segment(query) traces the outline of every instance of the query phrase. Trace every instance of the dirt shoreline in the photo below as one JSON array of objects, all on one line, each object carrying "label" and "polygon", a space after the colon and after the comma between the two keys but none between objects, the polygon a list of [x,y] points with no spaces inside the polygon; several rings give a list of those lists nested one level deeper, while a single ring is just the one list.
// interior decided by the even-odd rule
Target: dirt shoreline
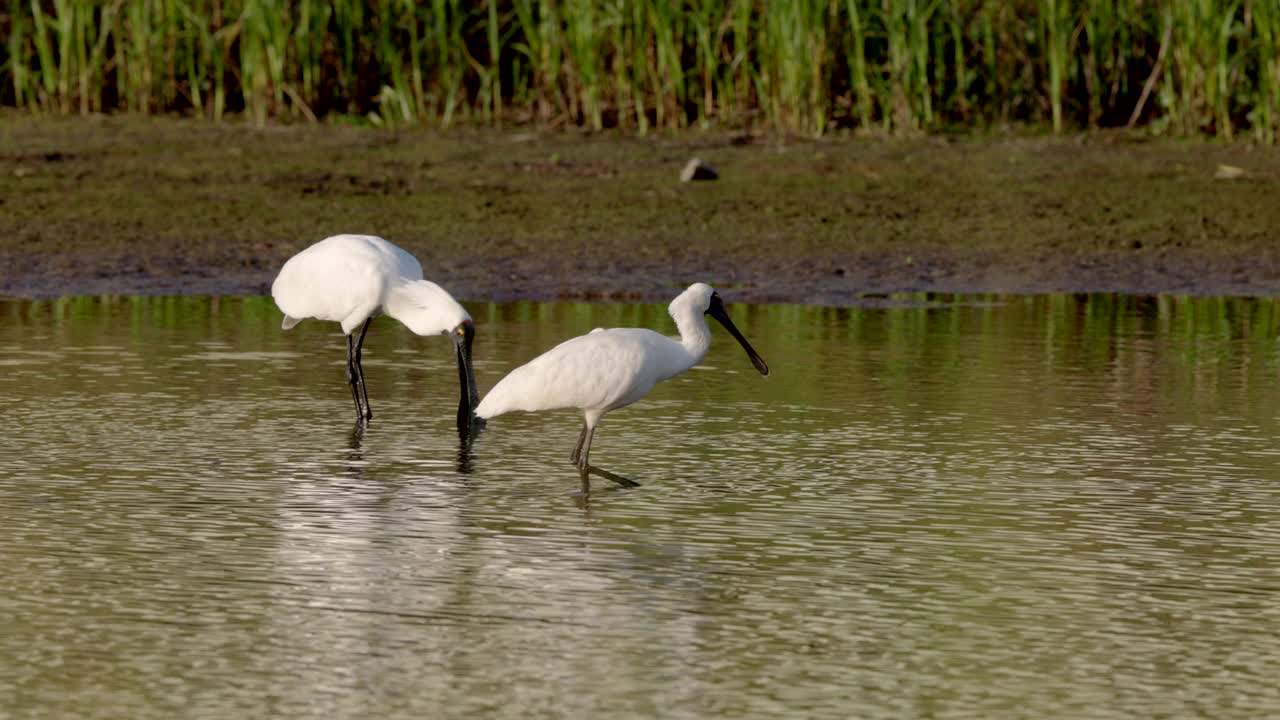
[{"label": "dirt shoreline", "polygon": [[[857,305],[869,295],[906,292],[983,293],[1117,292],[1138,294],[1273,295],[1280,283],[1280,148],[1148,140],[1125,136],[874,139],[805,139],[692,132],[662,137],[466,130],[445,133],[306,126],[258,129],[167,118],[68,119],[5,114],[0,115],[0,295],[28,298],[107,294],[263,295],[285,258],[315,240],[339,232],[379,233],[418,255],[430,275],[464,300],[664,300],[689,281],[704,280],[723,287],[732,301]],[[692,156],[704,158],[722,174],[717,181],[680,184],[679,169]]]}]

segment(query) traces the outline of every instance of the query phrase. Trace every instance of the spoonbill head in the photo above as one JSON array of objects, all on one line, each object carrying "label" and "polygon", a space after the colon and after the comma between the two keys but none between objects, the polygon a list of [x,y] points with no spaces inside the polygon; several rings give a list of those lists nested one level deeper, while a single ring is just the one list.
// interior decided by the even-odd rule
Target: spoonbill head
[{"label": "spoonbill head", "polygon": [[343,234],[325,238],[288,259],[271,287],[274,300],[284,315],[282,327],[287,330],[306,318],[338,322],[347,338],[347,379],[355,404],[358,423],[365,423],[372,418],[361,362],[363,342],[371,320],[381,313],[400,321],[414,333],[423,336],[446,335],[453,341],[457,358],[460,389],[457,423],[460,430],[473,426],[473,410],[478,401],[471,356],[475,330],[471,315],[446,291],[434,282],[424,280],[421,265],[412,255],[379,236]]},{"label": "spoonbill head", "polygon": [[537,411],[576,407],[584,412],[584,425],[570,460],[578,467],[585,488],[592,472],[625,486],[635,486],[634,482],[589,465],[589,454],[596,427],[604,414],[640,400],[659,382],[681,374],[702,360],[711,343],[707,314],[719,321],[741,345],[755,368],[766,377],[770,369],[731,320],[718,293],[706,283],[694,283],[672,301],[668,309],[679,330],[679,338],[667,337],[651,330],[635,328],[599,329],[566,341],[510,372],[487,394],[476,409],[476,416],[487,419],[514,411]]}]

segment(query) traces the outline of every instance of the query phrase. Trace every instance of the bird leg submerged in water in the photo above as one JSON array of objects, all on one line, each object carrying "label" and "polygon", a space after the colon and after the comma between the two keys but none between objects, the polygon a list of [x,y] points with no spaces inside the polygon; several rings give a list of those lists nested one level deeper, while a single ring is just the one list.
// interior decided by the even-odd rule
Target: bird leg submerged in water
[{"label": "bird leg submerged in water", "polygon": [[584,445],[590,446],[587,443],[589,435],[593,436],[595,427],[591,427],[584,423],[581,433],[574,449],[570,457],[570,461],[581,469],[585,466],[585,462],[579,463],[583,456]]},{"label": "bird leg submerged in water", "polygon": [[589,488],[589,475],[594,474],[611,481],[623,487],[640,487],[639,483],[589,464],[589,453],[595,430],[595,423],[585,423],[570,459],[579,470],[585,493]]},{"label": "bird leg submerged in water", "polygon": [[634,481],[611,472],[595,466],[587,465],[582,474],[584,485],[588,483],[587,479],[589,475],[594,474],[611,481],[625,488],[630,488],[639,487],[640,483]]},{"label": "bird leg submerged in water", "polygon": [[348,351],[347,366],[347,381],[351,388],[355,404],[358,424],[364,424],[373,417],[367,394],[361,362],[362,354],[362,345],[371,319],[367,319],[364,323],[357,339],[351,335],[347,336]]}]

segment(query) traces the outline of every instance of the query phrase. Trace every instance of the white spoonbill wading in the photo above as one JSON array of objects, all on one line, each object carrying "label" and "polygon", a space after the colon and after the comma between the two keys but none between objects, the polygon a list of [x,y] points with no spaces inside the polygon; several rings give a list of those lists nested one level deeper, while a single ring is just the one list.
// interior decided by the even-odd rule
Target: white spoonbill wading
[{"label": "white spoonbill wading", "polygon": [[[448,335],[455,345],[461,393],[457,414],[458,429],[469,429],[473,423],[473,411],[478,401],[471,356],[475,328],[471,316],[455,299],[437,284],[424,280],[421,265],[411,254],[379,236],[344,234],[326,238],[297,253],[284,264],[271,289],[274,300],[285,316],[281,328],[288,330],[306,318],[339,322],[347,339],[347,378],[355,403],[358,423],[362,424],[373,418],[361,365],[361,347],[372,318],[382,313],[401,322],[419,336]],[[352,335],[359,328],[358,338]]]},{"label": "white spoonbill wading", "polygon": [[589,455],[596,426],[607,412],[633,403],[645,396],[655,384],[684,372],[702,360],[710,346],[711,336],[705,314],[714,317],[738,340],[759,373],[768,376],[769,368],[731,321],[718,294],[706,283],[695,283],[674,299],[668,307],[680,333],[677,340],[645,328],[598,329],[562,343],[506,375],[482,400],[475,413],[485,420],[511,411],[535,411],[577,407],[583,411],[585,424],[570,459],[579,469],[585,487],[591,471],[626,487],[637,483],[589,465]]}]

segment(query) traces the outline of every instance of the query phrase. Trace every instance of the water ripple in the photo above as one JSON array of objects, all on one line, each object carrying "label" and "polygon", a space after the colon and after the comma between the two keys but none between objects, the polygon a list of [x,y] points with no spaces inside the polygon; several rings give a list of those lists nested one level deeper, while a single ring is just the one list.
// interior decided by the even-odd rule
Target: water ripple
[{"label": "water ripple", "polygon": [[[370,337],[366,373],[377,419],[367,432],[353,430],[340,335],[309,323],[283,334],[266,299],[190,303],[183,321],[154,326],[129,308],[167,300],[88,303],[71,316],[21,303],[0,303],[0,386],[9,402],[0,443],[0,596],[11,623],[0,639],[20,716],[130,717],[349,716],[476,716],[849,717],[1258,717],[1275,715],[1280,532],[1276,329],[1239,332],[1191,301],[1107,310],[1108,298],[1007,298],[998,302],[920,303],[843,311],[838,317],[821,308],[752,308],[740,325],[777,372],[763,381],[720,333],[704,364],[602,423],[592,461],[643,483],[625,492],[600,485],[585,499],[567,458],[582,421],[573,412],[503,416],[471,443],[452,428],[457,376],[447,343],[415,337],[384,320]],[[473,307],[480,329],[476,369],[481,388],[559,339],[603,325],[663,323],[662,308],[574,305]]]}]

